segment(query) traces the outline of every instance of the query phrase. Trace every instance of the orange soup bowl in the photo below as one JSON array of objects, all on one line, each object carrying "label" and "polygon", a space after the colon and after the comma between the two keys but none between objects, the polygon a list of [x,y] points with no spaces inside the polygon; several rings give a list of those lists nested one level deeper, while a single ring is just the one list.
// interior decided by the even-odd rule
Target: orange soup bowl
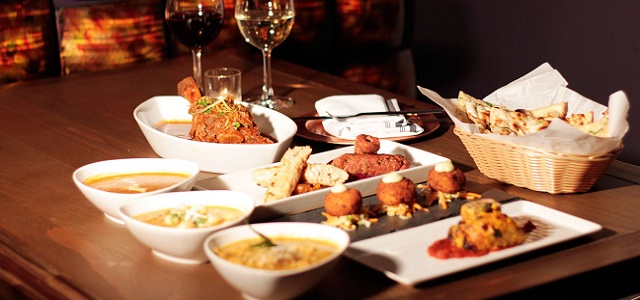
[{"label": "orange soup bowl", "polygon": [[86,198],[110,220],[120,224],[124,224],[119,215],[119,207],[130,201],[141,197],[171,192],[192,190],[200,170],[197,164],[188,160],[153,158],[127,158],[95,162],[81,167],[74,171],[72,178],[74,183]]},{"label": "orange soup bowl", "polygon": [[277,111],[258,105],[250,105],[249,109],[261,133],[276,141],[271,144],[227,144],[196,141],[189,138],[192,116],[188,113],[189,103],[185,98],[178,96],[156,96],[145,101],[134,109],[133,116],[139,127],[153,150],[161,157],[183,159],[197,162],[202,171],[217,173],[228,173],[250,169],[279,161],[281,157],[290,145],[297,131],[297,125],[291,118]]},{"label": "orange soup bowl", "polygon": [[[207,262],[208,258],[202,246],[206,238],[216,231],[244,223],[253,211],[255,204],[253,198],[242,192],[223,190],[209,190],[205,191],[191,191],[161,194],[141,198],[121,206],[119,212],[128,229],[137,240],[151,249],[152,253],[159,257],[173,262],[185,264],[198,264]],[[229,211],[233,211],[232,217],[225,219],[220,217],[229,215]],[[161,219],[162,224],[158,223],[150,223],[155,219]],[[214,220],[207,224],[200,219]],[[167,220],[172,218],[176,218],[175,222]],[[210,211],[208,212],[201,211],[206,208]],[[154,217],[148,218],[149,214]]]},{"label": "orange soup bowl", "polygon": [[[204,249],[215,270],[231,285],[241,292],[245,298],[264,299],[290,299],[295,298],[303,294],[319,283],[334,267],[350,243],[350,237],[344,230],[326,225],[314,223],[290,222],[274,222],[272,223],[261,223],[239,226],[223,230],[210,235],[204,242]],[[304,266],[278,270],[258,268],[254,266],[246,266],[237,262],[232,262],[230,258],[223,258],[224,254],[219,250],[234,243],[248,239],[254,239],[261,240],[258,232],[272,240],[274,246],[269,248],[271,252],[267,252],[266,257],[271,253],[281,254],[290,250],[282,250],[287,244],[284,240],[288,239],[313,240],[331,244],[335,247],[333,251],[319,260]],[[265,266],[272,263],[262,264],[265,253],[261,252],[257,254],[246,255],[249,261],[257,261]],[[309,257],[313,251],[296,250],[299,254],[289,256],[281,255],[277,257]],[[251,240],[247,249],[265,249],[264,244],[261,248],[255,241]]]}]

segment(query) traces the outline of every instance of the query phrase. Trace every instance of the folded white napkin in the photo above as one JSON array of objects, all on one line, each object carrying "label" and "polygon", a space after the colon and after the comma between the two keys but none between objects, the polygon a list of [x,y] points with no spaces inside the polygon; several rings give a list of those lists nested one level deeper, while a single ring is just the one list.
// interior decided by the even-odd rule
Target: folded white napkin
[{"label": "folded white napkin", "polygon": [[[365,116],[350,118],[343,121],[338,121],[331,119],[324,120],[322,123],[325,130],[329,133],[340,138],[354,141],[359,134],[365,134],[380,138],[389,138],[416,135],[421,133],[425,130],[420,126],[407,121],[403,115],[391,115],[389,116]],[[392,111],[400,111],[396,99],[385,100],[382,96],[373,94],[365,95],[346,95],[330,96],[316,101],[315,106],[318,115],[327,117],[329,113],[336,116],[349,115],[365,112]]]}]

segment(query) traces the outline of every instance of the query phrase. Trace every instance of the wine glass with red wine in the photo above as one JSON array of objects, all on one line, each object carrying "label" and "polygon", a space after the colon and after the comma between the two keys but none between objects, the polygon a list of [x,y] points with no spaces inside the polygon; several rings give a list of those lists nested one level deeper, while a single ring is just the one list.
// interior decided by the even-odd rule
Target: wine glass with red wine
[{"label": "wine glass with red wine", "polygon": [[201,65],[202,49],[213,41],[219,34],[223,26],[224,16],[224,0],[166,0],[165,18],[169,28],[178,41],[191,49],[193,60],[193,76],[201,90],[203,89],[202,80],[202,70]]}]

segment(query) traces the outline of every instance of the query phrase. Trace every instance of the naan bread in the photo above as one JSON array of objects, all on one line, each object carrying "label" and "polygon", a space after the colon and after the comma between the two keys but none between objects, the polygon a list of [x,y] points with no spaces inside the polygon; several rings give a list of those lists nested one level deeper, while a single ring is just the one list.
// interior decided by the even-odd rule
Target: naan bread
[{"label": "naan bread", "polygon": [[472,122],[476,125],[481,133],[492,133],[504,135],[515,134],[519,136],[537,132],[548,127],[553,119],[560,119],[590,135],[599,136],[608,136],[608,117],[605,112],[605,116],[594,123],[594,118],[593,111],[585,113],[573,114],[567,118],[568,107],[568,103],[565,101],[534,109],[521,109],[511,110],[499,105],[495,105],[485,101],[477,99],[460,90],[456,106],[456,113],[459,119],[469,123]]},{"label": "naan bread", "polygon": [[460,91],[459,94],[458,99],[456,103],[456,117],[461,121],[465,123],[473,123],[473,121],[469,119],[467,115],[466,102],[467,102],[465,97],[467,97],[467,96],[464,92]]},{"label": "naan bread", "polygon": [[526,125],[523,127],[527,130],[522,133],[523,134],[527,134],[537,132],[542,130],[546,128],[550,125],[551,121],[551,119],[541,118],[527,118],[526,121]]},{"label": "naan bread", "polygon": [[582,124],[575,127],[585,133],[595,136],[602,137],[609,137],[608,126],[609,117],[606,112],[600,119],[594,122]]},{"label": "naan bread", "polygon": [[[320,184],[324,186],[333,186],[338,183],[343,183],[348,180],[349,174],[345,171],[339,168],[329,164],[312,163],[306,165],[299,180],[299,182],[314,184]],[[271,182],[273,177],[276,173],[280,166],[273,166],[271,167],[257,169],[253,171],[252,176],[254,182],[261,186],[268,186]]]},{"label": "naan bread", "polygon": [[508,110],[499,107],[495,107],[490,110],[490,117],[489,128],[490,132],[503,135],[508,135],[514,131],[518,131],[518,127],[515,120],[513,120],[511,114]]},{"label": "naan bread", "polygon": [[528,115],[522,112],[522,110],[511,111],[502,107],[495,107],[491,109],[490,122],[491,120],[490,126],[491,132],[496,134],[507,135],[513,133],[519,136],[539,131],[549,126],[551,120],[540,117],[536,117]]},{"label": "naan bread", "polygon": [[493,105],[489,103],[482,100],[477,99],[461,91],[460,90],[458,99],[457,106],[461,108],[464,107],[464,110],[468,119],[469,120],[476,124],[478,128],[481,133],[486,133],[490,132],[490,112]]},{"label": "naan bread", "polygon": [[559,118],[563,118],[566,116],[568,108],[568,103],[564,101],[550,105],[530,110],[521,109],[515,110],[523,113],[529,117],[538,118],[548,119]]},{"label": "naan bread", "polygon": [[265,196],[265,203],[276,201],[290,196],[295,188],[306,165],[307,160],[312,152],[311,146],[297,146],[287,150],[283,156],[279,166],[267,188]]},{"label": "naan bread", "polygon": [[571,125],[575,126],[579,126],[586,125],[586,124],[594,122],[594,115],[593,111],[590,111],[590,112],[582,114],[573,114],[565,119],[565,121]]}]

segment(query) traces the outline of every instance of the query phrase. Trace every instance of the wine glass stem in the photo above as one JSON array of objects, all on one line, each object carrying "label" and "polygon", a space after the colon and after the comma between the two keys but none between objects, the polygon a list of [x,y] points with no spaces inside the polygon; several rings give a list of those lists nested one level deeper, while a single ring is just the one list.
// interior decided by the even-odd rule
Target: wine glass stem
[{"label": "wine glass stem", "polygon": [[193,74],[198,86],[201,90],[203,89],[202,74],[201,62],[202,50],[201,48],[194,48],[193,50],[192,48],[193,66]]},{"label": "wine glass stem", "polygon": [[274,92],[272,87],[271,68],[271,50],[262,50],[263,54],[263,87],[262,100],[274,99]]}]

